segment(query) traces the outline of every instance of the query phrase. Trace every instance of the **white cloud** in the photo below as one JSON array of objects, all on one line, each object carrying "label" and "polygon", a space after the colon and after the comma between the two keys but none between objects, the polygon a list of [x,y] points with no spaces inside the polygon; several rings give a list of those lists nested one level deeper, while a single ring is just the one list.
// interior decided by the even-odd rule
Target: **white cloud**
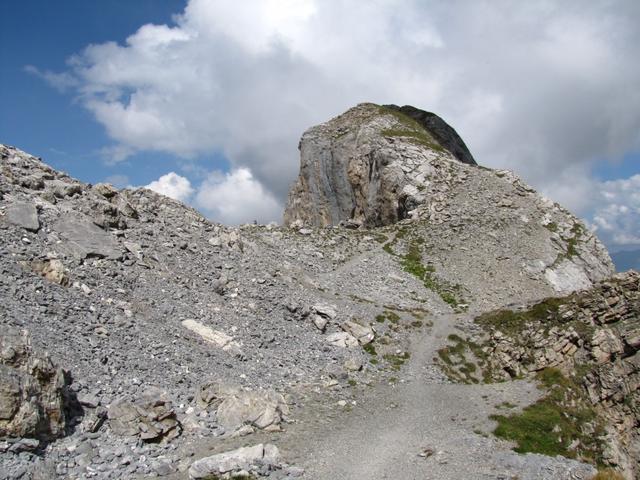
[{"label": "white cloud", "polygon": [[584,209],[587,202],[579,189],[566,188],[566,180],[586,192],[594,181],[589,171],[593,161],[615,158],[640,148],[640,29],[634,20],[640,16],[640,2],[607,0],[550,2],[468,1],[431,3],[420,0],[381,0],[370,2],[346,2],[338,0],[245,0],[239,3],[220,0],[190,0],[174,25],[144,25],[121,45],[112,42],[89,46],[70,60],[70,71],[51,75],[49,81],[75,87],[80,99],[114,140],[113,161],[139,150],[157,150],[191,158],[216,151],[230,159],[232,170],[247,168],[262,188],[282,204],[298,169],[297,142],[303,130],[327,119],[362,101],[409,104],[438,113],[456,128],[480,163],[488,166],[513,169],[552,198],[570,202],[572,208]]},{"label": "white cloud", "polygon": [[179,175],[174,172],[170,172],[162,176],[144,187],[179,201],[186,202],[191,196],[195,192],[188,179]]},{"label": "white cloud", "polygon": [[67,72],[59,73],[48,71],[43,71],[32,65],[24,65],[24,71],[28,73],[44,79],[48,83],[59,91],[64,92],[72,88],[80,86],[80,81],[72,74]]},{"label": "white cloud", "polygon": [[234,224],[249,223],[255,221],[266,223],[273,221],[281,222],[282,206],[275,199],[253,176],[250,170],[246,168],[240,168],[228,173],[214,172],[200,185],[194,202],[195,206],[201,209],[212,219],[226,224]]},{"label": "white cloud", "polygon": [[599,199],[593,217],[593,224],[599,236],[608,244],[616,247],[625,246],[640,246],[640,175],[635,175],[629,178],[604,182],[600,185]]}]

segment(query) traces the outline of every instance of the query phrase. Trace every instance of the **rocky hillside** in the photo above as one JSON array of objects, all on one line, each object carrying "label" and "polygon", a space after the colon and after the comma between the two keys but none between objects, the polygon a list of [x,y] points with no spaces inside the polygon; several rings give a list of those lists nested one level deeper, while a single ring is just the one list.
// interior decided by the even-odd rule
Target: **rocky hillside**
[{"label": "rocky hillside", "polygon": [[[312,443],[301,428],[313,416],[316,428],[330,428],[336,404],[344,415],[366,401],[368,388],[397,380],[427,367],[419,384],[435,394],[450,382],[440,368],[421,364],[439,341],[432,332],[448,332],[469,312],[481,312],[592,286],[612,272],[611,260],[597,239],[572,214],[538,195],[509,172],[479,168],[451,128],[427,115],[405,116],[406,109],[362,105],[303,135],[301,179],[292,191],[286,215],[289,225],[226,227],[212,223],[185,205],[144,189],[119,191],[107,184],[87,185],[14,148],[0,145],[0,320],[2,324],[0,363],[0,478],[204,478],[242,472],[274,478],[341,478],[306,464],[300,449]],[[465,427],[479,462],[484,457],[495,471],[555,471],[560,479],[592,468],[558,459],[531,457],[523,468],[504,442],[481,437]],[[305,196],[317,187],[304,172],[320,164],[334,168],[327,179],[336,195],[356,199],[349,210],[341,199],[328,208],[320,196]],[[440,463],[441,478],[461,478],[465,462]],[[304,440],[288,442],[288,430],[301,434]],[[438,411],[432,418],[452,418],[448,411]],[[362,225],[382,225],[376,229],[352,228]],[[232,446],[248,448],[224,453]],[[482,398],[479,391],[464,398]],[[329,411],[321,420],[315,413]],[[286,449],[281,456],[275,443]]]}]

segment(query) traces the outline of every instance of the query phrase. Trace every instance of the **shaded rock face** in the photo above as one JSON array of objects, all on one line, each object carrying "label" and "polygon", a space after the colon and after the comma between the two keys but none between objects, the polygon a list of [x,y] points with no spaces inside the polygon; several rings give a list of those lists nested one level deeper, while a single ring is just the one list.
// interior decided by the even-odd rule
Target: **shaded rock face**
[{"label": "shaded rock face", "polygon": [[487,357],[487,368],[494,379],[502,380],[530,375],[546,368],[557,368],[570,377],[575,377],[582,386],[585,399],[594,407],[604,426],[606,447],[603,453],[603,461],[626,473],[627,478],[637,478],[640,472],[640,275],[633,270],[597,284],[594,288],[560,299],[547,300],[549,312],[539,318],[532,318],[516,329],[509,328],[506,323],[492,325],[488,339],[483,340]]},{"label": "shaded rock face", "polygon": [[31,438],[46,441],[63,435],[67,427],[68,393],[68,382],[63,371],[54,365],[48,356],[36,354],[32,351],[29,339],[25,332],[4,327],[0,339],[0,436],[18,438]]}]

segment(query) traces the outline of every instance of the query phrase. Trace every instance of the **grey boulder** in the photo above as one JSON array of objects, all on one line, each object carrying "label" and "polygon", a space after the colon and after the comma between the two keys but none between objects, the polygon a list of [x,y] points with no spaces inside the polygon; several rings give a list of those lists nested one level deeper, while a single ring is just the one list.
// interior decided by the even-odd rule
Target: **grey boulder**
[{"label": "grey boulder", "polygon": [[5,221],[10,224],[23,228],[28,231],[37,232],[41,226],[38,217],[37,207],[32,203],[28,202],[15,202],[7,207],[5,213]]},{"label": "grey boulder", "polygon": [[165,443],[179,436],[181,432],[181,428],[171,404],[164,392],[156,388],[148,388],[140,397],[134,400],[127,397],[121,397],[115,400],[108,408],[108,416],[110,428],[116,435],[137,437],[144,441]]},{"label": "grey boulder", "polygon": [[60,236],[64,240],[60,247],[64,252],[75,258],[82,259],[89,257],[93,257],[115,259],[120,258],[122,254],[122,250],[115,239],[107,232],[95,225],[89,217],[77,215],[79,216],[71,216],[58,220],[53,228]]}]

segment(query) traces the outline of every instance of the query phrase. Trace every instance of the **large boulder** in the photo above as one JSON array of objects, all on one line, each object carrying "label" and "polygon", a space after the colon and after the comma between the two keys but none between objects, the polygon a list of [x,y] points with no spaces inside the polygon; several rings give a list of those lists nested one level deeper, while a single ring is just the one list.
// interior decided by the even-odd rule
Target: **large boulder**
[{"label": "large boulder", "polygon": [[53,226],[53,230],[59,234],[63,241],[58,247],[64,253],[72,257],[80,260],[91,257],[115,259],[122,256],[122,249],[114,238],[109,233],[95,225],[93,221],[90,217],[83,215],[69,215],[58,220]]},{"label": "large boulder", "polygon": [[39,230],[40,226],[36,205],[31,202],[16,202],[9,205],[6,209],[4,218],[7,223],[23,228],[29,231],[35,232]]},{"label": "large boulder", "polygon": [[71,406],[67,377],[62,369],[57,367],[47,355],[34,352],[27,333],[18,331],[5,326],[0,337],[0,437],[29,438],[47,441],[65,434],[68,424],[69,416],[68,412]]},{"label": "large boulder", "polygon": [[108,417],[111,430],[118,435],[136,437],[144,441],[167,443],[181,434],[181,426],[177,419],[171,403],[168,399],[166,393],[151,386],[135,399],[125,395],[117,399],[108,407]]},{"label": "large boulder", "polygon": [[280,458],[280,454],[278,449],[275,445],[269,444],[260,444],[250,447],[245,447],[203,458],[194,462],[189,469],[189,478],[193,480],[200,479],[230,478],[237,477],[247,478],[251,471],[259,470],[265,467],[269,469],[274,469],[279,466]]},{"label": "large boulder", "polygon": [[270,390],[266,391],[239,391],[230,395],[221,402],[217,410],[217,417],[219,424],[223,426],[226,430],[231,431],[246,425],[262,429],[270,427],[274,428],[288,415],[289,409],[283,396],[275,391]]}]

